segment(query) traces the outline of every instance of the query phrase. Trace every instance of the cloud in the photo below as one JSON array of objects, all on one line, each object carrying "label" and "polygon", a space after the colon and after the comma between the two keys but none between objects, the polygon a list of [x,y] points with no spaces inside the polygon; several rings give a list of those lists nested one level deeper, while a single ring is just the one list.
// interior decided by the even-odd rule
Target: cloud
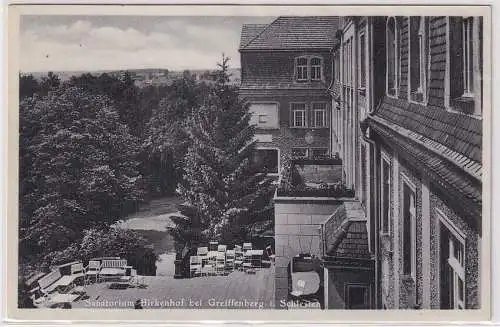
[{"label": "cloud", "polygon": [[138,26],[133,27],[115,26],[111,23],[99,26],[87,20],[78,20],[69,24],[55,24],[35,25],[24,28],[21,33],[21,55],[20,62],[22,71],[123,69],[130,68],[157,67],[177,70],[186,69],[215,68],[223,51],[232,58],[231,66],[239,67],[239,55],[237,51],[240,29],[232,25],[222,24],[198,24],[185,19],[172,19],[157,24],[151,28],[142,30]]}]

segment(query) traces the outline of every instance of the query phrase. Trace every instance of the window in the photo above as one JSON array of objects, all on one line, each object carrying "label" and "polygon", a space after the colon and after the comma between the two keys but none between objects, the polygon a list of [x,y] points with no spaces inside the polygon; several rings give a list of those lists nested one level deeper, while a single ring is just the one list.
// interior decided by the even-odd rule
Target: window
[{"label": "window", "polygon": [[314,127],[326,127],[326,103],[314,103],[312,104],[313,112],[313,117]]},{"label": "window", "polygon": [[250,124],[254,124],[257,128],[262,129],[274,129],[279,128],[279,120],[278,103],[251,103],[249,110],[252,115],[250,120]]},{"label": "window", "polygon": [[480,37],[481,34],[482,24],[479,17],[450,17],[448,21],[449,23],[449,60],[449,93],[449,99],[448,103],[450,107],[463,113],[480,115],[482,111],[481,109],[482,91],[481,69],[482,41]]},{"label": "window", "polygon": [[327,157],[328,153],[328,149],[326,148],[314,148],[312,149],[311,150],[311,157],[314,158],[322,158]]},{"label": "window", "polygon": [[364,33],[360,35],[359,39],[360,63],[359,68],[360,66],[359,73],[360,71],[359,82],[359,87],[361,88],[365,88],[366,86],[366,65],[365,61],[366,55],[365,50],[366,52],[366,46],[365,35]]},{"label": "window", "polygon": [[346,286],[345,297],[346,309],[370,309],[369,292],[369,285],[361,285],[347,284]]},{"label": "window", "polygon": [[291,106],[291,114],[292,118],[291,127],[306,127],[306,107],[305,103],[292,103]]},{"label": "window", "polygon": [[394,17],[390,17],[387,22],[386,32],[386,36],[387,42],[386,41],[387,63],[386,82],[387,90],[387,94],[393,96],[397,96],[398,85],[399,67],[399,52],[398,35],[399,31],[397,27],[396,19]]},{"label": "window", "polygon": [[311,80],[321,80],[322,78],[322,67],[321,58],[319,58],[313,57],[315,58],[311,58],[310,62],[311,66]]},{"label": "window", "polygon": [[388,160],[383,157],[381,168],[381,206],[380,204],[381,210],[381,227],[383,233],[390,233],[390,189],[391,191],[390,184],[391,181],[390,176],[390,164]]},{"label": "window", "polygon": [[296,59],[296,72],[297,80],[300,81],[304,81],[308,80],[308,59],[304,57],[301,57]]},{"label": "window", "polygon": [[297,158],[306,158],[308,155],[308,149],[306,148],[292,148],[292,157]]},{"label": "window", "polygon": [[278,158],[279,154],[277,149],[261,149],[257,148],[254,152],[253,163],[258,167],[258,171],[261,172],[276,174],[278,173],[278,163],[279,159]]},{"label": "window", "polygon": [[410,58],[409,62],[410,68],[410,99],[412,100],[421,102],[425,100],[426,80],[426,70],[428,47],[427,36],[426,38],[427,23],[425,17],[410,17]]},{"label": "window", "polygon": [[414,188],[411,187],[407,182],[403,182],[403,205],[402,209],[403,219],[403,274],[415,278],[416,274],[416,205]]},{"label": "window", "polygon": [[441,251],[440,256],[441,260],[440,267],[440,279],[441,309],[465,309],[465,239],[451,223],[447,219],[445,216],[438,212],[441,221],[440,230],[440,244]]}]

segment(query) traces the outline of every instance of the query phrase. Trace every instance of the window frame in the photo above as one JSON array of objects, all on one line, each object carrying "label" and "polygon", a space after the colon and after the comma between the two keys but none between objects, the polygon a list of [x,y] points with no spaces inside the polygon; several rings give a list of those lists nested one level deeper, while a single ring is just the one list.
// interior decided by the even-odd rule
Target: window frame
[{"label": "window frame", "polygon": [[351,309],[350,296],[349,297],[350,292],[349,292],[351,288],[361,288],[365,290],[366,291],[365,296],[365,305],[367,309],[371,308],[371,287],[369,284],[361,283],[345,283],[344,286],[344,297],[345,301],[344,305],[345,309]]},{"label": "window frame", "polygon": [[[380,187],[381,187],[380,194],[380,207],[381,225],[381,229],[380,231],[381,235],[390,235],[391,231],[392,231],[390,203],[391,198],[392,186],[392,178],[391,167],[392,169],[390,157],[386,154],[382,152],[381,155],[380,176],[380,182],[381,180]],[[385,181],[384,180],[384,164],[386,164],[388,168],[388,216],[384,218],[383,205],[385,199],[383,189]]]},{"label": "window frame", "polygon": [[[408,100],[411,102],[427,105],[427,78],[430,60],[430,46],[428,38],[428,20],[426,16],[409,16],[408,21],[408,32],[409,36],[408,49],[409,56],[408,65]],[[412,77],[412,69],[416,69],[412,62],[412,53],[415,51],[419,51],[416,55],[419,60],[417,70],[418,68],[418,86],[414,88]],[[419,19],[419,24],[416,30],[416,38],[417,50],[412,49],[412,38],[415,37],[412,28],[412,21],[415,19]]]},{"label": "window frame", "polygon": [[[363,91],[366,90],[367,80],[367,67],[368,65],[366,64],[367,54],[366,56],[367,49],[366,34],[364,30],[359,34],[358,40],[359,58],[359,60],[358,89]],[[361,41],[363,39],[363,45],[362,47]]]},{"label": "window frame", "polygon": [[[482,49],[483,43],[480,38],[480,34],[482,30],[482,22],[481,17],[475,16],[448,16],[446,19],[446,59],[445,82],[445,106],[448,111],[455,113],[465,114],[477,119],[482,119],[482,99],[484,91],[482,81],[483,72],[479,56],[482,56]],[[451,19],[461,18],[460,34],[460,38],[462,42],[462,47],[460,51],[462,57],[460,65],[463,67],[465,59],[464,53],[465,49],[464,44],[464,20],[471,20],[471,29],[470,34],[472,41],[470,50],[472,54],[472,68],[470,72],[472,76],[469,82],[473,88],[473,92],[467,92],[465,85],[466,84],[465,77],[466,74],[464,66],[461,73],[463,86],[462,90],[452,84],[452,72],[458,68],[452,64],[452,34],[456,31],[451,30]]]},{"label": "window frame", "polygon": [[[307,82],[309,79],[310,78],[309,73],[309,60],[307,56],[300,56],[295,58],[295,80],[298,82]],[[305,70],[303,71],[305,74],[305,78],[303,78],[299,77],[299,68],[305,68]],[[305,65],[299,65],[299,60],[301,60],[301,59],[305,60]]]},{"label": "window frame", "polygon": [[[400,53],[401,49],[400,44],[399,33],[400,33],[398,20],[397,20],[396,16],[391,16],[387,18],[386,25],[386,95],[393,98],[399,98],[400,76]],[[394,43],[393,47],[394,55],[394,78],[393,82],[394,86],[394,94],[389,93],[389,46],[390,46],[388,41],[389,23],[391,19],[394,23]]]},{"label": "window frame", "polygon": [[[402,228],[401,229],[402,233],[402,237],[400,238],[403,242],[403,265],[402,269],[404,276],[411,277],[416,282],[416,277],[417,261],[416,263],[417,251],[417,196],[416,187],[414,183],[410,179],[410,178],[403,173],[400,173],[401,181],[401,193],[402,199],[400,209],[400,216],[403,220]],[[406,232],[405,227],[405,199],[404,201],[405,193],[405,186],[407,186],[413,196],[413,207],[411,201],[412,197],[410,196],[409,206],[408,211],[410,215],[410,241],[411,247],[410,270],[409,274],[405,270],[404,245],[405,247],[404,236]]]},{"label": "window frame", "polygon": [[[311,56],[308,61],[308,64],[310,72],[310,80],[313,81],[322,81],[323,79],[323,58],[318,56]],[[314,77],[313,79],[313,68],[318,68],[319,76],[320,77]],[[314,59],[318,59],[319,61],[319,65],[313,65],[312,62]]]},{"label": "window frame", "polygon": [[[326,128],[328,127],[327,116],[327,103],[325,102],[313,102],[311,103],[312,121],[312,127],[317,128]],[[322,126],[317,124],[316,114],[317,112],[321,112],[323,117],[323,122]],[[325,107],[322,109],[315,108],[315,105],[322,105]]]},{"label": "window frame", "polygon": [[[291,123],[290,128],[308,128],[307,115],[308,110],[306,102],[290,102],[290,107]],[[303,117],[302,122],[303,120],[303,125],[301,126],[297,126],[296,123],[296,119],[295,112],[297,112],[298,111],[302,111],[303,113]],[[304,109],[294,109],[294,105],[299,105],[297,104],[304,105]]]},{"label": "window frame", "polygon": [[[454,249],[452,245],[452,239],[448,238],[449,250],[449,257],[445,259],[447,263],[453,272],[453,279],[452,283],[453,291],[453,309],[466,309],[465,301],[466,293],[466,286],[465,273],[466,259],[465,257],[467,240],[465,236],[440,209],[435,208],[439,223],[447,229],[449,236],[454,238],[461,245],[463,256],[461,264],[454,255]],[[462,287],[463,298],[461,302],[457,297],[457,288],[459,283],[457,278],[461,279],[463,284]],[[441,264],[444,258],[439,258],[439,264]],[[441,284],[440,286],[440,293],[441,291]],[[441,233],[439,237],[442,237]]]}]

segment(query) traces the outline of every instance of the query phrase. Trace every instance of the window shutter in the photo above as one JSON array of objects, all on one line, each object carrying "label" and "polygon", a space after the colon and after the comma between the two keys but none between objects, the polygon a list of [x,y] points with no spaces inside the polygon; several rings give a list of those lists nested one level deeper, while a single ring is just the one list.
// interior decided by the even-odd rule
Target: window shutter
[{"label": "window shutter", "polygon": [[293,104],[289,104],[289,126],[291,127],[295,126],[293,124]]}]

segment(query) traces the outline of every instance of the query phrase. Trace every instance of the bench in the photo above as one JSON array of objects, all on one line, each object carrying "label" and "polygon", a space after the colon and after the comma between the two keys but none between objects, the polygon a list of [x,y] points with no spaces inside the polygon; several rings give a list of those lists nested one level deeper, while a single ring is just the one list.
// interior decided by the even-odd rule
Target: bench
[{"label": "bench", "polygon": [[74,279],[70,276],[66,275],[62,275],[59,269],[57,269],[52,271],[38,281],[39,292],[45,297],[57,290],[59,287],[63,287],[66,289],[73,283]]},{"label": "bench", "polygon": [[127,260],[123,259],[104,259],[101,263],[99,274],[99,279],[104,279],[124,276],[126,273]]}]

